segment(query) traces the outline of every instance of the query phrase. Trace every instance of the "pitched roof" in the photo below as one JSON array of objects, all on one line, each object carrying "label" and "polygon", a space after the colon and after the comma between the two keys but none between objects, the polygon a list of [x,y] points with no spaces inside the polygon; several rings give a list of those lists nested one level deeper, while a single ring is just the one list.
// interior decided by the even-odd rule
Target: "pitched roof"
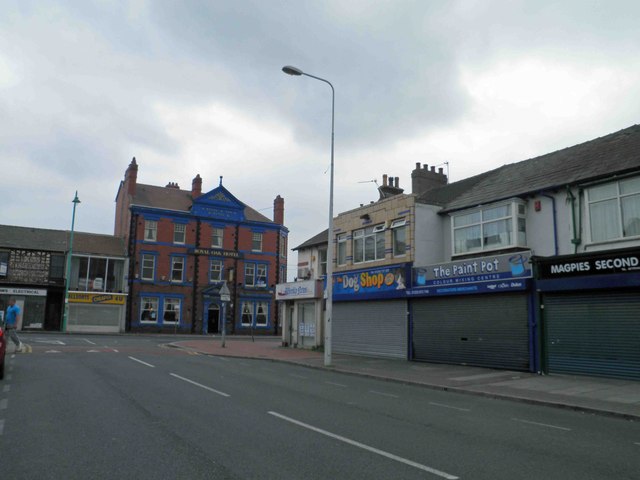
[{"label": "pitched roof", "polygon": [[[162,187],[143,184],[136,184],[136,193],[132,199],[132,205],[179,211],[190,212],[193,202],[191,191],[174,188]],[[274,223],[271,219],[261,214],[257,211],[243,203],[244,207],[244,215],[246,220],[259,222]]]},{"label": "pitched roof", "polygon": [[[27,227],[0,225],[0,247],[57,252],[67,252],[70,240],[70,231],[46,229]],[[126,253],[123,239],[115,236],[82,232],[74,232],[74,243],[73,247],[74,253],[96,254],[110,256],[125,257]]]},{"label": "pitched roof", "polygon": [[472,207],[499,200],[596,180],[640,169],[640,124],[619,131],[590,141],[517,163],[509,164],[473,177],[427,192],[419,197],[419,201],[443,205],[443,212]]},{"label": "pitched roof", "polygon": [[293,249],[295,251],[302,249],[324,244],[328,244],[328,229],[323,230],[325,231],[319,233],[313,237],[309,239]]}]

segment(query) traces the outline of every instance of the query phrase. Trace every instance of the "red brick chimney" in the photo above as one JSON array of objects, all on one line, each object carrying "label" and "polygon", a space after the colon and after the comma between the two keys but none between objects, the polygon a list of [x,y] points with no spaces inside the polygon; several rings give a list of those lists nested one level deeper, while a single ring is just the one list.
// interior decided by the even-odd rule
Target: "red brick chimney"
[{"label": "red brick chimney", "polygon": [[134,156],[125,173],[125,178],[124,182],[126,186],[127,193],[132,196],[134,196],[136,192],[137,176],[138,166]]},{"label": "red brick chimney", "polygon": [[198,173],[195,178],[192,181],[192,191],[191,195],[193,199],[194,199],[200,196],[202,192],[202,179]]},{"label": "red brick chimney", "polygon": [[274,213],[273,217],[276,224],[284,225],[284,200],[279,194],[274,200]]}]

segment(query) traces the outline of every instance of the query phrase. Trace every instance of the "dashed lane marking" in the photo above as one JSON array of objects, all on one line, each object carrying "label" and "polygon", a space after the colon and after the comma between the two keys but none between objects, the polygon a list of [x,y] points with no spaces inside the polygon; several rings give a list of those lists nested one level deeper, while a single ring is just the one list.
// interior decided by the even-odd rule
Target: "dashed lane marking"
[{"label": "dashed lane marking", "polygon": [[204,385],[189,379],[173,373],[170,373],[170,375],[186,382],[199,387],[216,394],[225,397],[230,397],[230,395],[226,393],[220,391]]},{"label": "dashed lane marking", "polygon": [[401,398],[397,395],[387,393],[371,390],[369,390],[369,392],[377,395],[393,398]]},{"label": "dashed lane marking", "polygon": [[347,388],[348,386],[348,385],[332,382],[329,381],[325,381],[325,383],[330,385],[339,387],[343,388]]},{"label": "dashed lane marking", "polygon": [[567,431],[571,431],[571,429],[566,427],[564,427],[548,424],[530,421],[521,419],[513,418],[512,419],[512,420],[517,422],[534,425],[539,426]]},{"label": "dashed lane marking", "polygon": [[430,405],[446,408],[462,411],[468,412],[472,411],[470,409],[452,406],[450,405],[433,402],[429,402]]},{"label": "dashed lane marking", "polygon": [[85,338],[83,338],[84,341],[92,345],[96,345],[97,344]]},{"label": "dashed lane marking", "polygon": [[268,414],[288,422],[334,439],[365,450],[387,458],[435,475],[450,480],[457,480],[459,477],[431,467],[406,459],[390,453],[350,439],[313,426],[283,415],[269,410]]},{"label": "dashed lane marking", "polygon": [[154,368],[155,368],[155,366],[146,362],[143,361],[131,356],[128,357],[128,358],[134,361],[149,367]]}]

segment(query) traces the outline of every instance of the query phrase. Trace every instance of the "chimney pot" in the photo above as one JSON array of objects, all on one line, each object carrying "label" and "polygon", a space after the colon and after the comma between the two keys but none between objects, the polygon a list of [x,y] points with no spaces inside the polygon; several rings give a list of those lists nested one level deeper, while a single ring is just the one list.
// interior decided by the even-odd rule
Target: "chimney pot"
[{"label": "chimney pot", "polygon": [[423,169],[428,171],[428,164],[424,164],[423,167]]},{"label": "chimney pot", "polygon": [[383,174],[383,186],[387,186],[388,175],[387,174]]},{"label": "chimney pot", "polygon": [[443,174],[443,169],[441,166],[438,170],[439,175],[440,174]]},{"label": "chimney pot", "polygon": [[436,167],[435,166],[431,166],[431,167],[430,171],[433,172],[435,172]]},{"label": "chimney pot", "polygon": [[416,169],[420,169],[421,168],[421,164],[420,162],[416,162]]},{"label": "chimney pot", "polygon": [[395,181],[394,184],[396,188],[399,188],[399,177],[395,177]]}]

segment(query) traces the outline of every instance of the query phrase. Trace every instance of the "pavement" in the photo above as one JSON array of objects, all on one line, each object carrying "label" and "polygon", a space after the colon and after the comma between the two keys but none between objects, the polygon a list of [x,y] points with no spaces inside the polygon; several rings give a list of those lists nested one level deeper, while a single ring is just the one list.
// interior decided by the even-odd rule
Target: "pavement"
[{"label": "pavement", "polygon": [[636,381],[572,375],[539,375],[533,373],[466,366],[411,362],[404,360],[355,356],[333,353],[331,366],[324,367],[324,352],[283,347],[279,338],[269,337],[256,337],[254,341],[247,337],[227,337],[224,349],[218,336],[173,342],[170,346],[206,355],[258,359],[295,364],[311,368],[331,370],[336,372],[416,385],[436,389],[570,409],[584,412],[614,416],[636,421],[640,421],[640,382]]}]

